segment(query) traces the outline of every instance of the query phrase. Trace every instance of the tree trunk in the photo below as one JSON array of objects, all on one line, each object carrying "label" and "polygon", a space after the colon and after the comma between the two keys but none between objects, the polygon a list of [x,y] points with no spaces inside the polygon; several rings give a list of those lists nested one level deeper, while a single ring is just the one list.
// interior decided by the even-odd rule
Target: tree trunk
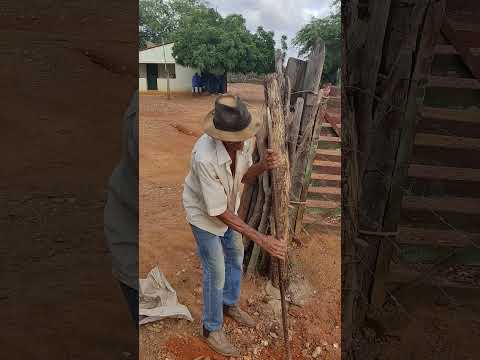
[{"label": "tree trunk", "polygon": [[414,137],[417,118],[417,105],[421,103],[423,91],[433,55],[433,45],[439,30],[446,1],[407,0],[364,1],[360,4],[352,0],[346,0],[342,9],[342,22],[345,30],[344,49],[345,62],[343,75],[342,104],[342,255],[343,331],[344,351],[352,357],[350,340],[366,316],[368,310],[383,305],[385,298],[385,280],[392,253],[390,234],[396,233],[399,220],[402,190]]}]

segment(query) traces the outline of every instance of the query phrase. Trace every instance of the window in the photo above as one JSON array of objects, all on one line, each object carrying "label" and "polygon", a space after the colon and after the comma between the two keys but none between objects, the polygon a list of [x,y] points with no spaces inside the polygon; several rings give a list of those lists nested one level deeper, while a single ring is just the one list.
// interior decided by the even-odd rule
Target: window
[{"label": "window", "polygon": [[175,65],[174,63],[168,63],[166,64],[158,64],[158,77],[161,78],[165,79],[167,78],[167,74],[166,69],[168,72],[168,74],[170,79],[174,79],[176,78]]}]

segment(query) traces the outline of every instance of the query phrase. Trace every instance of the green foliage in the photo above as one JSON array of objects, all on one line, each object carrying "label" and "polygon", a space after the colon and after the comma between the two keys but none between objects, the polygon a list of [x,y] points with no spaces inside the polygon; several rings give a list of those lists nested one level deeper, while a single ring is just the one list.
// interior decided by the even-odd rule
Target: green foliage
[{"label": "green foliage", "polygon": [[173,55],[179,64],[215,74],[221,74],[227,72],[245,73],[249,72],[264,73],[272,72],[274,68],[274,47],[273,32],[268,32],[260,27],[254,35],[246,29],[244,18],[240,15],[230,15],[224,18],[215,10],[204,7],[192,10],[189,15],[181,16],[178,28],[172,38],[174,42]]},{"label": "green foliage", "polygon": [[150,42],[158,44],[171,41],[173,33],[178,29],[180,18],[196,9],[204,7],[202,0],[139,0],[139,45],[140,49],[145,49],[147,42]]},{"label": "green foliage", "polygon": [[307,55],[311,52],[314,45],[317,40],[324,40],[326,48],[326,56],[323,75],[323,80],[336,83],[337,71],[341,66],[341,51],[342,47],[341,30],[340,1],[334,1],[333,5],[335,9],[333,13],[323,18],[312,18],[311,22],[303,27],[296,35],[292,43],[299,48],[299,55]]}]

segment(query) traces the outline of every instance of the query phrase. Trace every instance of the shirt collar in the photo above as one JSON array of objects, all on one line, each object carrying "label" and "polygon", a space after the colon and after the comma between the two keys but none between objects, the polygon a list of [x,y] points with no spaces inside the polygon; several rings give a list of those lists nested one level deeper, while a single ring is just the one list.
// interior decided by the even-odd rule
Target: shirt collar
[{"label": "shirt collar", "polygon": [[221,165],[227,163],[231,163],[232,161],[222,141],[215,139],[214,138],[216,145],[217,160],[220,166]]}]

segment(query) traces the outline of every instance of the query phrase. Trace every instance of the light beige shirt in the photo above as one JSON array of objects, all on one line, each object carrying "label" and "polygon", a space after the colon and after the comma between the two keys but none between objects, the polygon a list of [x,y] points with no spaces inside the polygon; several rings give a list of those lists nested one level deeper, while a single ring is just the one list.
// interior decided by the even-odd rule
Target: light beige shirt
[{"label": "light beige shirt", "polygon": [[245,141],[242,152],[237,150],[235,178],[231,171],[231,159],[222,142],[204,134],[199,138],[194,146],[192,153],[189,173],[185,180],[183,196],[183,205],[186,211],[188,223],[216,235],[221,236],[227,231],[228,226],[216,217],[228,209],[236,214],[240,205],[241,181],[246,172],[252,164],[253,139]]}]

